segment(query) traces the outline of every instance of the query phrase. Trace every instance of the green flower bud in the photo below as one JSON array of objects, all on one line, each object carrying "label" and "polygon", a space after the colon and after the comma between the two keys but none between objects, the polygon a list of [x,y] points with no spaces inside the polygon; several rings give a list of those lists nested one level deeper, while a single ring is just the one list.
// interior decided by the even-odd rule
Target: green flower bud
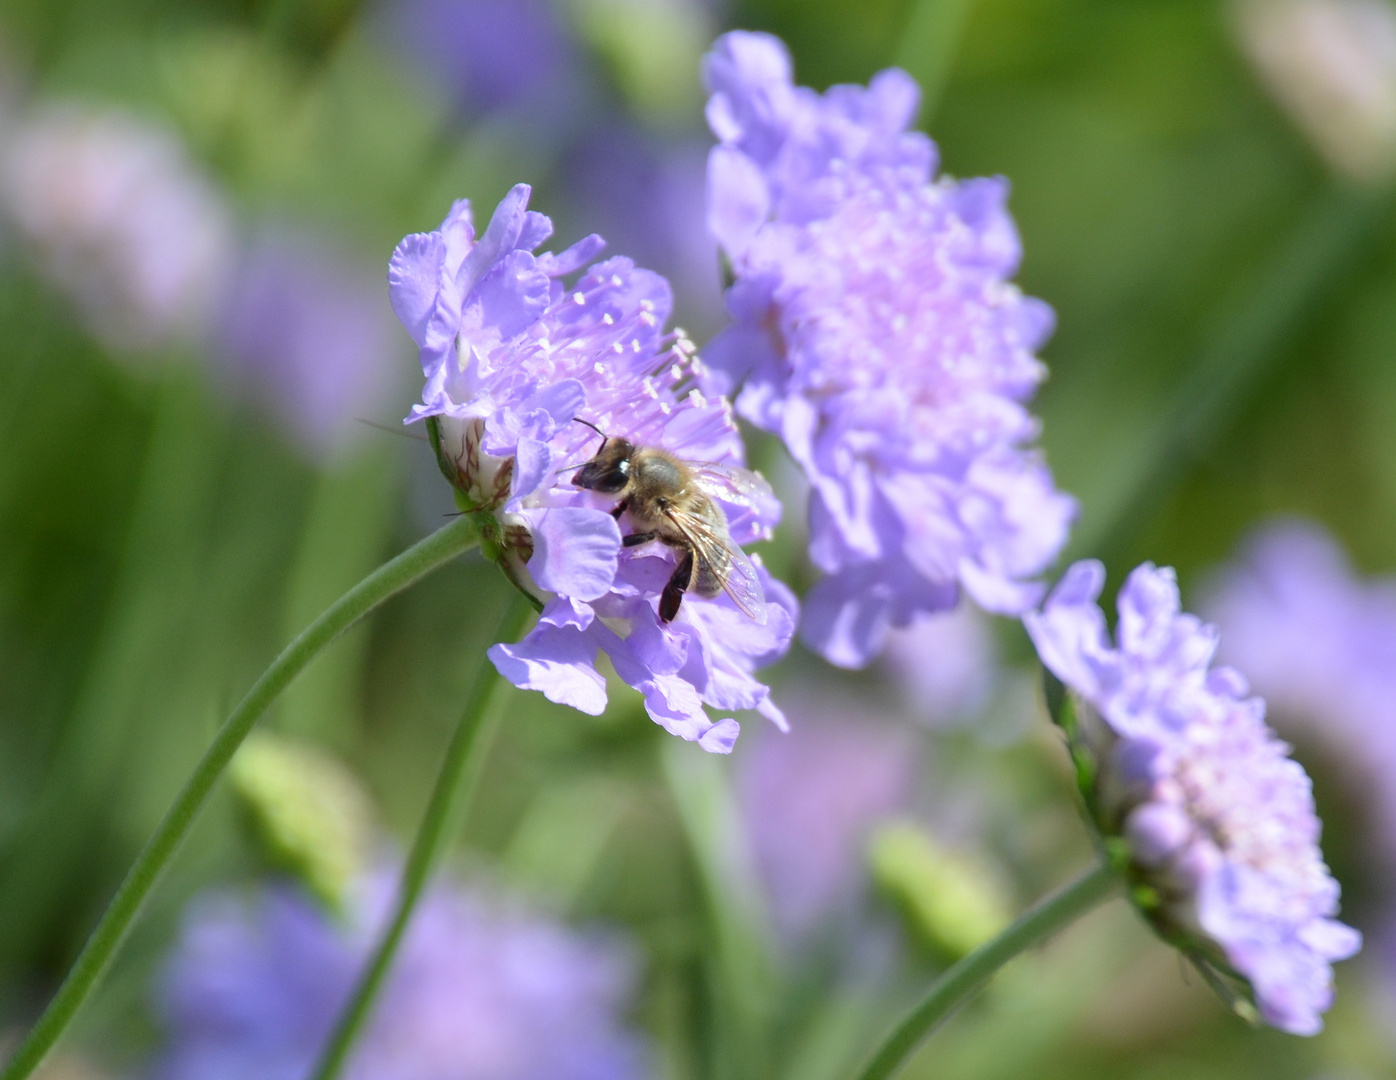
[{"label": "green flower bud", "polygon": [[1011,912],[1004,892],[990,869],[974,859],[948,849],[920,827],[906,822],[892,822],[877,829],[870,839],[869,858],[874,880],[898,905],[910,930],[927,946],[948,961],[955,961],[998,933],[1011,922]]},{"label": "green flower bud", "polygon": [[313,893],[334,910],[343,910],[351,883],[365,867],[373,818],[370,802],[358,779],[341,762],[312,745],[258,732],[248,738],[231,763],[229,773],[234,790],[248,811],[257,833],[272,861],[300,878]]}]

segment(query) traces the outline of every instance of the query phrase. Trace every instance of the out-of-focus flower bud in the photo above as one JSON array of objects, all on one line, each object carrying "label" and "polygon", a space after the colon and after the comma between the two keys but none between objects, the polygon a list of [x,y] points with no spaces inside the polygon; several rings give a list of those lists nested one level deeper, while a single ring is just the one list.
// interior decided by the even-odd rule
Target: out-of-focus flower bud
[{"label": "out-of-focus flower bud", "polygon": [[1387,178],[1396,168],[1396,9],[1386,0],[1237,0],[1234,19],[1241,45],[1269,90],[1335,171],[1367,182]]},{"label": "out-of-focus flower bud", "polygon": [[229,770],[233,788],[251,814],[258,833],[273,860],[300,879],[320,899],[335,910],[344,910],[352,883],[366,867],[373,817],[367,796],[356,777],[337,759],[309,744],[259,732],[249,737],[233,760]]},{"label": "out-of-focus flower bud", "polygon": [[949,960],[955,961],[1001,931],[1012,919],[1004,888],[987,865],[945,847],[921,827],[905,822],[894,822],[880,828],[870,838],[869,859],[875,882],[898,903],[911,930],[923,943]]}]

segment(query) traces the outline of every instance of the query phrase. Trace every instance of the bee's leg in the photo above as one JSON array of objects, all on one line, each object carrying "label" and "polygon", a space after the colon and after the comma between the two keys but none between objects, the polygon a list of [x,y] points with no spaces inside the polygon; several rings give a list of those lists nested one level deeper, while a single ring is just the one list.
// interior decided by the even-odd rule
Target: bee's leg
[{"label": "bee's leg", "polygon": [[656,539],[658,534],[652,531],[648,532],[633,533],[625,536],[622,541],[624,547],[629,548],[638,546],[652,541]]},{"label": "bee's leg", "polygon": [[629,504],[629,498],[620,500],[610,513],[613,518],[618,519],[623,515],[628,508]]},{"label": "bee's leg", "polygon": [[684,594],[689,587],[694,573],[694,556],[691,549],[686,549],[680,557],[677,565],[662,592],[659,605],[659,614],[661,621],[667,623],[673,620],[678,613]]}]

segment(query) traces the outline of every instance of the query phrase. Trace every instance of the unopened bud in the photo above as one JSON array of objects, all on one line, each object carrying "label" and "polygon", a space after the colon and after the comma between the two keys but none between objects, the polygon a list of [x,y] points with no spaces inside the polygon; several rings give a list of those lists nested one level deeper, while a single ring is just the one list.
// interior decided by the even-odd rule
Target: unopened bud
[{"label": "unopened bud", "polygon": [[372,826],[372,815],[368,798],[356,777],[341,762],[310,744],[260,733],[250,736],[234,758],[229,770],[233,787],[250,812],[258,834],[272,860],[302,880],[310,890],[332,908],[342,910],[352,882],[365,867]]},{"label": "unopened bud", "polygon": [[994,875],[983,864],[947,848],[920,827],[904,822],[885,825],[872,835],[869,856],[875,881],[895,900],[905,916],[911,930],[928,946],[953,962],[1003,930],[1011,918],[1006,898]]},{"label": "unopened bud", "polygon": [[1333,169],[1355,179],[1369,181],[1386,178],[1396,169],[1396,10],[1388,0],[1239,0],[1235,5],[1235,23],[1242,47],[1272,95],[1298,125]]}]

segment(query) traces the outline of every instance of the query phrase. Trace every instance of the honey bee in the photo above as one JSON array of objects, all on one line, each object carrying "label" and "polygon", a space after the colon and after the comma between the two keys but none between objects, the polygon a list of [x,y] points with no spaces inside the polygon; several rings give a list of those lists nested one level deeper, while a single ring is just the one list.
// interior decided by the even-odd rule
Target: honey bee
[{"label": "honey bee", "polygon": [[754,509],[774,496],[768,483],[757,473],[716,464],[687,461],[658,447],[638,446],[627,439],[607,436],[594,425],[578,419],[601,434],[603,441],[594,458],[578,467],[571,483],[580,488],[620,497],[611,514],[618,519],[627,513],[635,530],[622,538],[627,549],[657,540],[676,549],[680,557],[661,594],[658,611],[661,621],[668,623],[677,616],[685,592],[709,599],[725,592],[743,613],[763,626],[767,617],[763,590],[751,561],[730,538],[728,521],[717,500]]}]

